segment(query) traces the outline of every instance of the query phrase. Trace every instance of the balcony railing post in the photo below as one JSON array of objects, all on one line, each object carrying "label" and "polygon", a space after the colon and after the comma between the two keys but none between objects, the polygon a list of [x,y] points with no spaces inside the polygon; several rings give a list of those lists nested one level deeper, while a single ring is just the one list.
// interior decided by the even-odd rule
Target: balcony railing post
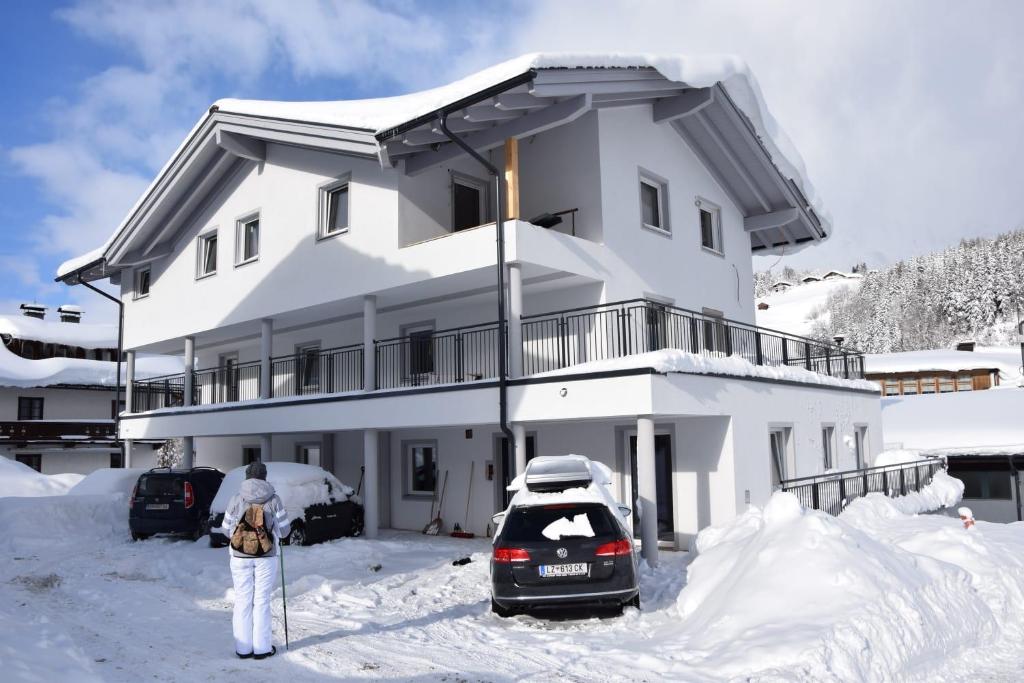
[{"label": "balcony railing post", "polygon": [[814,482],[811,487],[812,493],[812,508],[816,510],[819,509],[819,482]]},{"label": "balcony railing post", "polygon": [[901,495],[906,495],[907,492],[905,476],[905,468],[901,466],[899,470],[900,478],[900,485]]},{"label": "balcony railing post", "polygon": [[782,347],[782,360],[784,366],[789,366],[788,341],[785,337],[781,339]]},{"label": "balcony railing post", "polygon": [[762,339],[760,331],[755,331],[754,335],[755,341],[755,356],[757,365],[764,365],[763,351],[762,346]]},{"label": "balcony railing post", "polygon": [[[464,381],[463,348],[463,339],[461,330],[456,333],[455,342],[456,366],[456,374],[455,381],[460,382]],[[501,334],[500,329],[498,334]]]},{"label": "balcony railing post", "polygon": [[733,328],[730,324],[722,322],[724,332],[725,350],[726,356],[731,356],[733,352],[732,334]]},{"label": "balcony railing post", "polygon": [[567,347],[568,343],[567,336],[567,324],[564,317],[560,317],[558,323],[559,362],[559,369],[567,367]]},{"label": "balcony railing post", "polygon": [[698,321],[694,316],[690,315],[689,317],[690,337],[691,352],[695,354],[700,354],[700,342]]},{"label": "balcony railing post", "polygon": [[869,491],[868,486],[868,476],[866,468],[863,473],[863,493],[862,495],[866,496]]},{"label": "balcony railing post", "polygon": [[846,482],[845,477],[840,476],[839,479],[840,506],[840,510],[842,509],[844,501],[846,500]]},{"label": "balcony railing post", "polygon": [[830,347],[826,345],[822,348],[824,348],[826,374],[831,376],[832,374]]}]

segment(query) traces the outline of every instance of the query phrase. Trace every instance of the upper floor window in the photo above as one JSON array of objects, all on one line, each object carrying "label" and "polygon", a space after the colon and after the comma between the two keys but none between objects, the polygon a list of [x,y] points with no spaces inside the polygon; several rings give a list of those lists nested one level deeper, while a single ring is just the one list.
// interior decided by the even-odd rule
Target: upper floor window
[{"label": "upper floor window", "polygon": [[639,183],[641,214],[641,220],[643,227],[669,233],[670,229],[667,212],[667,183],[649,174],[641,172]]},{"label": "upper floor window", "polygon": [[822,446],[823,462],[825,470],[833,469],[835,465],[834,454],[835,456],[835,431],[833,425],[822,425]]},{"label": "upper floor window", "polygon": [[348,179],[334,182],[326,186],[320,188],[320,220],[318,236],[322,238],[347,232],[349,228],[349,184]]},{"label": "upper floor window", "polygon": [[43,411],[44,401],[43,397],[18,397],[18,420],[39,420],[43,419]]},{"label": "upper floor window", "polygon": [[236,222],[236,244],[235,265],[242,265],[257,260],[259,256],[260,242],[260,218],[258,212],[245,217]]},{"label": "upper floor window", "polygon": [[147,266],[135,270],[134,277],[134,298],[138,299],[148,296],[150,292],[151,274],[151,267]]},{"label": "upper floor window", "polygon": [[487,219],[486,184],[482,181],[466,176],[452,173],[451,181],[452,231],[455,232],[482,225]]},{"label": "upper floor window", "polygon": [[721,221],[721,208],[706,200],[698,198],[696,203],[698,211],[702,247],[719,254],[724,253]]},{"label": "upper floor window", "polygon": [[217,231],[215,230],[199,236],[198,240],[197,257],[197,279],[215,274],[217,270]]}]

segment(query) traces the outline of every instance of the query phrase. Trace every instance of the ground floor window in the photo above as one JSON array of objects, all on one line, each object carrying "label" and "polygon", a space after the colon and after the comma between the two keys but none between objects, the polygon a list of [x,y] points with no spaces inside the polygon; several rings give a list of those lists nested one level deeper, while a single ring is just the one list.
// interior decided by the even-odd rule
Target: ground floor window
[{"label": "ground floor window", "polygon": [[1012,474],[1007,470],[957,469],[952,465],[949,469],[950,475],[964,482],[965,487],[963,497],[973,499],[987,499],[1012,500]]},{"label": "ground floor window", "polygon": [[24,464],[41,473],[41,454],[20,454],[16,456],[17,462]]},{"label": "ground floor window", "polygon": [[438,466],[437,461],[437,448],[436,441],[417,441],[413,442],[406,442],[403,449],[405,489],[406,495],[414,496],[431,495],[435,492]]},{"label": "ground floor window", "polygon": [[857,469],[861,469],[865,467],[867,455],[867,426],[857,426],[855,429],[855,449],[856,465]]},{"label": "ground floor window", "polygon": [[254,462],[261,460],[261,448],[258,446],[245,446],[242,450],[242,455],[243,465],[248,465]]},{"label": "ground floor window", "polygon": [[777,488],[781,486],[781,482],[787,478],[787,468],[786,463],[789,446],[791,428],[776,428],[770,430],[770,446],[772,486]]},{"label": "ground floor window", "polygon": [[121,451],[116,451],[110,454],[110,469],[118,469],[124,466],[124,456],[121,455]]}]

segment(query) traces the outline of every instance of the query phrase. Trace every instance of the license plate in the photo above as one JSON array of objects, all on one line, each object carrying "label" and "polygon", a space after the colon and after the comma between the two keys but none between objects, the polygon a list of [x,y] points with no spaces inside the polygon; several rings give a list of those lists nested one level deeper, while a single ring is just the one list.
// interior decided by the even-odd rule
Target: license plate
[{"label": "license plate", "polygon": [[164,504],[147,504],[146,507],[147,510],[169,510],[169,504]]},{"label": "license plate", "polygon": [[562,577],[585,576],[589,575],[589,563],[566,563],[568,564],[544,565],[540,565],[539,570],[540,576],[546,578]]}]

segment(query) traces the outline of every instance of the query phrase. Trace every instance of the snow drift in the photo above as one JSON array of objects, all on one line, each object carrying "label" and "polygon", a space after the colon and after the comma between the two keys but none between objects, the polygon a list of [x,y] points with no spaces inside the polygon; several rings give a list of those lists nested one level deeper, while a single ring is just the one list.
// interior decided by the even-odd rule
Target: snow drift
[{"label": "snow drift", "polygon": [[20,497],[53,496],[63,494],[82,479],[83,475],[70,473],[53,475],[44,475],[22,463],[0,455],[0,498],[7,497]]},{"label": "snow drift", "polygon": [[94,471],[86,476],[68,491],[66,495],[107,495],[120,494],[126,497],[130,495],[140,475],[147,471],[145,468],[102,468]]},{"label": "snow drift", "polygon": [[0,498],[0,553],[19,554],[30,554],[56,548],[63,552],[70,552],[83,545],[104,545],[129,541],[127,494],[109,495],[51,496],[28,498]]}]

